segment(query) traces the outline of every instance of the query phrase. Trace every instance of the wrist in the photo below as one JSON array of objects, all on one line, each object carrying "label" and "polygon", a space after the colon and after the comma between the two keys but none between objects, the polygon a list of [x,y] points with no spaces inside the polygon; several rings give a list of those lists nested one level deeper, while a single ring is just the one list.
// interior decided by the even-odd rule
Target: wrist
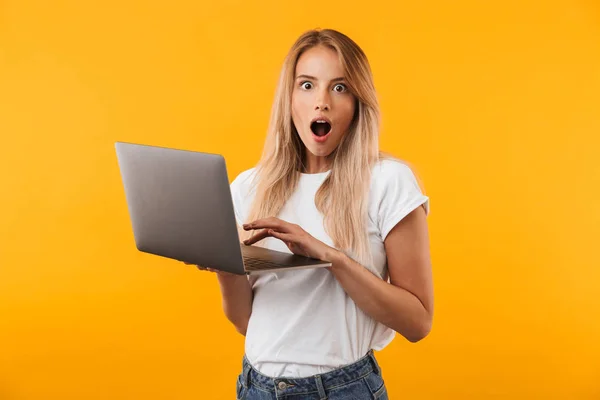
[{"label": "wrist", "polygon": [[225,273],[221,272],[216,274],[218,280],[221,285],[234,285],[238,282],[243,281],[247,281],[247,276],[245,275],[239,275],[231,273]]},{"label": "wrist", "polygon": [[325,261],[331,262],[332,264],[331,268],[336,269],[343,265],[346,255],[341,251],[337,249],[333,248],[329,247],[331,248],[328,248],[323,259]]}]

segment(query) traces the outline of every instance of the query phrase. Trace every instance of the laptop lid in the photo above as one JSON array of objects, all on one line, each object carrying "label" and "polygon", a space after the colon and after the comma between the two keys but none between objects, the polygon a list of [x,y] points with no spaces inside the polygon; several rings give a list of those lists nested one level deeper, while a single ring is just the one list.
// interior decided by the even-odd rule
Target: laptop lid
[{"label": "laptop lid", "polygon": [[139,251],[238,274],[245,273],[225,161],[223,155],[122,142],[116,142],[115,146],[136,246]]}]

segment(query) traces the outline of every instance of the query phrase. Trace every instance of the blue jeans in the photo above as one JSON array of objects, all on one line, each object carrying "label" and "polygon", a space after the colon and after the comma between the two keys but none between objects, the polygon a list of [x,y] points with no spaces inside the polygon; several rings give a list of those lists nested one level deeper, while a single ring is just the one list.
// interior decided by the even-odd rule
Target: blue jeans
[{"label": "blue jeans", "polygon": [[243,369],[237,380],[237,400],[276,400],[280,399],[293,400],[320,400],[373,399],[388,400],[387,392],[379,366],[371,350],[368,354],[356,362],[323,374],[305,378],[272,378],[262,374],[252,367],[245,356],[243,360]]}]

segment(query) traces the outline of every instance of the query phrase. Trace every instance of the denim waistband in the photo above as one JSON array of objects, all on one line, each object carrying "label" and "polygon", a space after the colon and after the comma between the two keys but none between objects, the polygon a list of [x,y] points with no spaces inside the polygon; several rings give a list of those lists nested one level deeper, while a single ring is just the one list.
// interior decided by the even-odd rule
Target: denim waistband
[{"label": "denim waistband", "polygon": [[242,384],[247,387],[251,384],[267,391],[280,395],[319,393],[321,398],[325,398],[325,392],[335,388],[363,378],[373,372],[380,373],[380,368],[371,349],[364,357],[353,363],[345,366],[325,373],[303,378],[291,378],[283,377],[273,378],[262,374],[253,367],[251,365],[245,355],[243,361]]}]

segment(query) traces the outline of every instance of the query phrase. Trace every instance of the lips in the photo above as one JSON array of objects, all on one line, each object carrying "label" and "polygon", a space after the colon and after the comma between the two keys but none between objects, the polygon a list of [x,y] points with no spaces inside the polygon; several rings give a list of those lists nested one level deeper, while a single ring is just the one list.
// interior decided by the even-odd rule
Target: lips
[{"label": "lips", "polygon": [[311,121],[310,128],[314,135],[319,137],[323,137],[330,133],[332,128],[332,124],[330,120],[326,117],[321,116],[315,118]]}]

